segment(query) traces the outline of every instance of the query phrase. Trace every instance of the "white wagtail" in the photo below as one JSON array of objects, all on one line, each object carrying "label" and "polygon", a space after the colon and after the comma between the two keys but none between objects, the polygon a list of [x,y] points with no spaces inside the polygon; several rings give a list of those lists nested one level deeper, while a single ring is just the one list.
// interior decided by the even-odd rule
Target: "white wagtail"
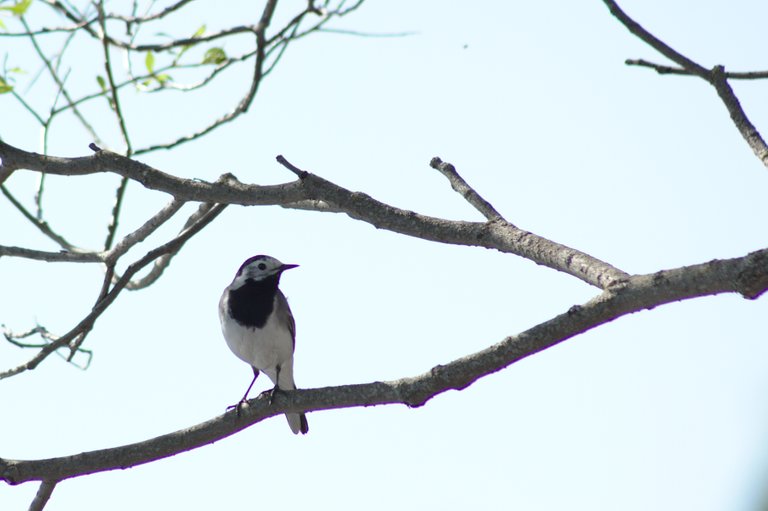
[{"label": "white wagtail", "polygon": [[[285,296],[278,288],[281,272],[299,266],[294,264],[284,264],[271,256],[258,255],[248,259],[241,265],[232,282],[223,292],[219,305],[219,315],[223,333],[228,346],[237,357],[251,365],[254,376],[245,394],[236,407],[243,405],[260,371],[265,373],[275,385],[271,392],[296,389],[293,373],[293,356],[295,345],[295,322]],[[308,423],[304,413],[298,414],[285,414],[293,434],[308,433]]]}]

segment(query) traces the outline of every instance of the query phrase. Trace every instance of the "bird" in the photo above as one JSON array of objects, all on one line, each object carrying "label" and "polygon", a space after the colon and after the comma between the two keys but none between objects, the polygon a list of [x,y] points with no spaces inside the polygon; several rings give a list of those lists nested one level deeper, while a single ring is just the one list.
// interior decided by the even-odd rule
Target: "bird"
[{"label": "bird", "polygon": [[[261,371],[275,384],[269,399],[274,397],[275,391],[296,389],[294,378],[295,321],[285,296],[279,288],[280,276],[285,271],[299,266],[295,264],[285,264],[273,257],[265,255],[256,255],[245,260],[238,270],[232,282],[224,289],[219,304],[219,315],[223,335],[229,348],[238,358],[252,366],[253,378],[244,396],[234,407],[239,412]],[[287,413],[286,417],[293,434],[305,434],[309,431],[305,413]]]}]

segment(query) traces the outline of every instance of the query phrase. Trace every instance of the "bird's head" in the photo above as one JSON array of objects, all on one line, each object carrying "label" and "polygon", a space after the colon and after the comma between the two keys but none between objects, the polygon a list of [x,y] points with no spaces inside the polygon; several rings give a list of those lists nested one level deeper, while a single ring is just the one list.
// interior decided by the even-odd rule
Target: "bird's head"
[{"label": "bird's head", "polygon": [[278,276],[284,271],[299,266],[295,264],[285,264],[273,257],[265,255],[257,255],[246,260],[239,269],[236,275],[235,280],[245,281],[250,279],[258,282],[273,276]]}]

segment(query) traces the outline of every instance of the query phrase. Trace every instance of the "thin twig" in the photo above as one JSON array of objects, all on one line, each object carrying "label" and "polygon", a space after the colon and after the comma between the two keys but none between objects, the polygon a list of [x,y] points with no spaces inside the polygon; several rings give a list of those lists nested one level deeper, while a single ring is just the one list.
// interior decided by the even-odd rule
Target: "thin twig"
[{"label": "thin twig", "polygon": [[[670,74],[674,75],[695,76],[684,68],[670,66],[656,63],[643,59],[626,59],[625,64],[629,66],[645,67],[653,70],[662,75]],[[743,72],[725,71],[724,74],[727,79],[732,80],[747,80],[768,79],[768,71],[751,71]]]},{"label": "thin twig", "polygon": [[234,120],[247,111],[252,103],[258,90],[263,74],[266,38],[265,33],[272,19],[278,0],[269,0],[264,8],[261,18],[257,26],[251,28],[256,38],[256,57],[254,67],[253,77],[248,91],[232,112],[226,114],[204,128],[194,133],[181,137],[170,143],[159,144],[136,150],[134,154],[138,155],[162,149],[170,149],[179,145],[199,138],[219,127]]},{"label": "thin twig", "polygon": [[[710,71],[676,51],[646,30],[630,17],[612,0],[603,0],[611,12],[630,32],[680,66],[686,71],[707,81],[715,88],[720,98],[727,109],[734,124],[755,155],[760,159],[764,166],[768,167],[768,146],[757,129],[747,116],[733,90],[728,82],[728,75],[722,65],[716,65]],[[652,65],[648,67],[656,67]]]},{"label": "thin twig", "polygon": [[710,82],[715,88],[717,92],[727,109],[733,122],[754,153],[764,165],[768,167],[768,146],[757,129],[749,119],[741,106],[740,102],[734,92],[727,80],[723,66],[717,66],[712,70]]},{"label": "thin twig", "polygon": [[[101,30],[104,61],[104,66],[111,95],[110,105],[117,118],[118,124],[125,148],[125,153],[126,157],[131,157],[133,151],[124,116],[122,112],[118,89],[115,84],[114,74],[112,68],[109,45],[107,41],[108,37],[104,9],[104,1],[100,0],[97,5]],[[120,183],[115,193],[115,199],[113,208],[107,230],[107,235],[104,245],[104,250],[109,250],[113,244],[119,222],[119,219],[124,198],[128,183],[127,178],[122,178]]]},{"label": "thin twig", "polygon": [[690,72],[703,78],[707,79],[709,71],[704,67],[678,52],[646,30],[638,23],[625,13],[614,0],[603,0],[613,16],[617,18],[630,32],[655,49],[660,53]]},{"label": "thin twig", "polygon": [[[143,289],[151,285],[160,278],[169,265],[171,261],[181,248],[181,245],[178,248],[161,256],[156,260],[148,273],[143,277],[137,280],[131,280],[126,284],[125,288],[132,291]],[[182,228],[182,232],[192,226],[211,210],[215,205],[203,202],[199,207],[188,219]],[[219,205],[221,212],[227,205]]]},{"label": "thin twig", "polygon": [[501,214],[487,201],[470,186],[458,173],[453,165],[447,162],[443,162],[439,157],[434,157],[430,163],[431,167],[441,172],[449,181],[453,189],[462,196],[465,200],[482,214],[488,221],[504,220]]},{"label": "thin twig", "polygon": [[52,353],[68,344],[84,332],[89,331],[100,316],[114,301],[130,280],[136,273],[162,255],[176,251],[220,214],[226,206],[217,204],[210,209],[207,213],[194,224],[174,238],[150,251],[144,256],[130,265],[128,267],[123,275],[103,298],[95,304],[90,313],[81,320],[75,327],[52,343],[44,347],[33,357],[25,363],[0,373],[0,379],[4,379],[35,368]]},{"label": "thin twig", "polygon": [[21,247],[0,245],[0,256],[8,256],[17,257],[48,262],[90,263],[104,262],[101,254],[94,252],[81,251],[75,252],[64,251],[56,252],[43,251]]},{"label": "thin twig", "polygon": [[321,28],[317,30],[319,32],[331,34],[345,35],[363,38],[399,38],[408,37],[416,35],[419,35],[419,32],[412,31],[400,32],[390,32],[376,33],[359,31],[346,29],[325,28]]},{"label": "thin twig", "polygon": [[[50,60],[45,54],[33,34],[29,38],[37,54],[43,62],[53,80],[57,86],[61,88],[62,93],[68,104],[72,105],[72,99]],[[92,125],[88,122],[78,108],[72,106],[72,110],[75,116],[96,142],[101,144],[101,141]],[[23,15],[20,19],[26,30],[29,31],[29,27]]]},{"label": "thin twig", "polygon": [[65,250],[72,252],[83,252],[83,250],[67,241],[64,237],[54,231],[46,221],[38,219],[23,206],[4,185],[0,185],[0,190],[17,210],[45,235],[56,243]]},{"label": "thin twig", "polygon": [[[104,9],[103,0],[100,0],[97,5],[98,9],[104,60],[104,67],[111,94],[111,105],[117,119],[123,141],[126,147],[125,155],[130,158],[132,154],[131,142],[126,125],[125,118],[122,112],[118,91],[115,84],[114,74],[112,68],[109,44],[107,41],[108,38],[106,26],[106,22],[104,18]],[[119,198],[115,207],[119,212],[119,204],[121,201]]]},{"label": "thin twig", "polygon": [[[184,206],[185,200],[174,199],[133,232],[127,235],[113,248],[106,253],[105,260],[109,262],[114,262],[131,248],[137,244],[143,241],[167,221]],[[186,224],[185,228],[190,226]]]},{"label": "thin twig", "polygon": [[305,179],[310,173],[301,169],[300,169],[291,163],[282,155],[276,156],[276,161],[285,167],[297,176],[301,180]]}]

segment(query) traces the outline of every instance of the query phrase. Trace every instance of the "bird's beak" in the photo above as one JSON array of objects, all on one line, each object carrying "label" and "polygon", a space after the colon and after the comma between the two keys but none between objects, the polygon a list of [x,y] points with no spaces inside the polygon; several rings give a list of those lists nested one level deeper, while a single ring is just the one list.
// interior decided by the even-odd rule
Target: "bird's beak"
[{"label": "bird's beak", "polygon": [[300,265],[296,264],[283,264],[279,269],[280,272],[294,268],[298,267]]}]

